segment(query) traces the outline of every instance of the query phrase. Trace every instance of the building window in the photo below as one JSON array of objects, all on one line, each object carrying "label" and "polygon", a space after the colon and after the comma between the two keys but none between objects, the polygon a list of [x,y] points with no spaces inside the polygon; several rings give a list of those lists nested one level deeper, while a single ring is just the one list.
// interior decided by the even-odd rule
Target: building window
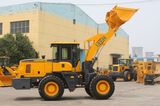
[{"label": "building window", "polygon": [[10,25],[10,31],[12,34],[19,33],[29,33],[29,20],[24,20],[26,21],[19,21],[11,22]]},{"label": "building window", "polygon": [[0,23],[0,35],[2,35],[3,25],[4,24]]}]

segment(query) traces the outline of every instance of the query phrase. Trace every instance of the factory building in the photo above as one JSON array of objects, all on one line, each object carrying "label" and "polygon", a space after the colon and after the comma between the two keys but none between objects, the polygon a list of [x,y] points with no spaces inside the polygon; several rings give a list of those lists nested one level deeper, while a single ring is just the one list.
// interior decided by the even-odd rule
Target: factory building
[{"label": "factory building", "polygon": [[[70,42],[76,41],[81,43],[81,48],[83,48],[83,41],[90,37],[91,37],[96,34],[105,32],[109,29],[108,28],[106,24],[99,24],[97,23],[83,11],[78,7],[76,5],[64,3],[58,4],[60,3],[49,3],[35,2],[31,2],[33,3],[28,3],[9,6],[4,7],[0,7],[0,37],[1,37],[5,34],[10,33],[14,34],[20,32],[26,34],[30,39],[33,43],[34,48],[39,52],[40,56],[45,54],[46,58],[52,58],[52,50],[50,47],[50,43],[55,42],[61,41],[61,42],[65,41]],[[99,63],[99,66],[108,67],[108,65],[113,63],[117,63],[118,58],[129,58],[129,40],[128,35],[123,29],[119,29],[116,33],[114,37],[110,40],[103,50],[101,55],[100,55],[98,63]]]}]

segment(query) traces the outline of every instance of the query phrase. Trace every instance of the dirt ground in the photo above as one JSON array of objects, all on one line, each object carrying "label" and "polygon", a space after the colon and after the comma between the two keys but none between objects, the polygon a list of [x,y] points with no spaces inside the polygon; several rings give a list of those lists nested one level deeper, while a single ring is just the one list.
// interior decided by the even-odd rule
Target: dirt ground
[{"label": "dirt ground", "polygon": [[0,106],[143,106],[160,106],[160,84],[157,84],[153,86],[145,86],[142,84],[138,84],[134,82],[115,82],[116,89],[113,95],[110,99],[106,100],[96,100],[91,98],[86,94],[84,89],[80,88],[71,93],[67,90],[65,90],[62,100],[58,101],[45,101],[42,99],[40,97],[38,93],[37,89],[25,90],[15,90],[14,88],[10,87],[0,88]]}]

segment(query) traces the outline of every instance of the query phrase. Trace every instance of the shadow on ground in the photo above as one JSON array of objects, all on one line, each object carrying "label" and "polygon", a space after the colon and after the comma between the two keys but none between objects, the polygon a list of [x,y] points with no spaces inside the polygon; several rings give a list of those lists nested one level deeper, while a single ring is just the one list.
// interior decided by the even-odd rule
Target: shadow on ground
[{"label": "shadow on ground", "polygon": [[15,101],[29,101],[38,100],[42,100],[42,98],[40,97],[19,97],[15,98]]},{"label": "shadow on ground", "polygon": [[[61,97],[63,98],[58,101],[68,101],[73,100],[71,101],[76,100],[97,100],[88,96],[78,96],[74,97],[64,96],[65,97]],[[14,100],[16,101],[31,101],[35,100],[44,101],[41,97],[19,97]],[[111,98],[107,100],[113,100]]]}]

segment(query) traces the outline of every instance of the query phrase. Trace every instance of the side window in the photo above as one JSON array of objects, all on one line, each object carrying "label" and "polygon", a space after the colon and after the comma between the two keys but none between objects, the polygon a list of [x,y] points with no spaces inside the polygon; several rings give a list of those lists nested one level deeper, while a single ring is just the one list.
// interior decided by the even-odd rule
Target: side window
[{"label": "side window", "polygon": [[28,64],[26,66],[26,73],[30,73],[31,71],[31,66],[32,65]]},{"label": "side window", "polygon": [[71,58],[71,53],[70,55],[71,51],[69,47],[62,47],[62,60],[70,60]]},{"label": "side window", "polygon": [[58,50],[57,46],[54,46],[52,50],[53,50],[53,53],[52,58],[55,60],[59,59],[58,58]]},{"label": "side window", "polygon": [[73,47],[73,51],[72,49],[73,56],[73,60],[72,60],[75,67],[80,59],[80,48],[78,47],[76,46],[78,45],[74,46]]}]

